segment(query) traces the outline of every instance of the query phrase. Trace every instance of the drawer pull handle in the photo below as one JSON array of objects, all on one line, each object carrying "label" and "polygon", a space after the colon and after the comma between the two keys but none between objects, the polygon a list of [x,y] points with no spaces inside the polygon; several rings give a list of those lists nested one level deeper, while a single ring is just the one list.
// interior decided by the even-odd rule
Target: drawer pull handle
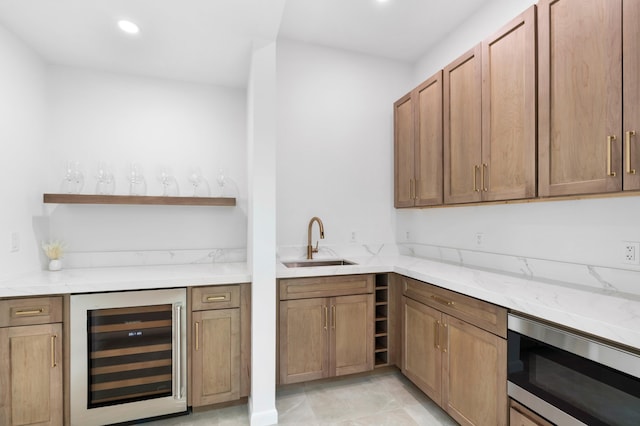
[{"label": "drawer pull handle", "polygon": [[51,367],[54,368],[57,366],[56,353],[56,343],[57,335],[52,335],[51,338]]},{"label": "drawer pull handle", "polygon": [[19,316],[36,315],[41,314],[44,312],[44,308],[38,308],[40,309],[28,310],[20,310],[15,312],[15,316]]},{"label": "drawer pull handle", "polygon": [[214,301],[218,301],[225,300],[226,298],[226,296],[209,296],[205,299],[209,302]]},{"label": "drawer pull handle", "polygon": [[449,306],[451,306],[455,305],[455,302],[446,300],[434,295],[431,295],[431,298],[435,301],[442,304]]}]

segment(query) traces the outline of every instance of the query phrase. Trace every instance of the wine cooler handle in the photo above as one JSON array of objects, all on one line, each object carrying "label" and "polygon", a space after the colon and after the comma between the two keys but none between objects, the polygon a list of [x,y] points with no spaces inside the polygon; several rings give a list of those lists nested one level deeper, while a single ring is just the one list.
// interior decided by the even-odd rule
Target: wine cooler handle
[{"label": "wine cooler handle", "polygon": [[174,398],[179,400],[182,399],[182,330],[181,319],[182,306],[178,304],[175,307],[175,325],[176,329],[175,348],[176,357],[175,366],[175,387]]}]

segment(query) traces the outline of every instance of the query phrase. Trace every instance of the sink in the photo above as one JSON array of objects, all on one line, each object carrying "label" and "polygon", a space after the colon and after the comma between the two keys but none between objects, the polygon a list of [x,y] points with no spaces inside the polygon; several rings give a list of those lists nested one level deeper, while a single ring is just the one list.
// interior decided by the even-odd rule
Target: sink
[{"label": "sink", "polygon": [[299,261],[281,262],[288,268],[307,267],[330,266],[335,266],[356,265],[356,263],[347,260],[341,259],[336,260],[315,260]]}]

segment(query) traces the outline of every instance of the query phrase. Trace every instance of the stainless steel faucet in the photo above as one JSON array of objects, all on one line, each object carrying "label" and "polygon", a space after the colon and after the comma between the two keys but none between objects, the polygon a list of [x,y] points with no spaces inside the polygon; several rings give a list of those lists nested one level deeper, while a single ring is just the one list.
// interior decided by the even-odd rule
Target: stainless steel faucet
[{"label": "stainless steel faucet", "polygon": [[324,228],[322,220],[318,217],[313,216],[311,219],[308,226],[308,236],[307,255],[307,259],[313,259],[313,253],[318,253],[318,241],[315,246],[317,247],[313,248],[312,243],[312,227],[314,222],[317,222],[319,226],[320,239],[324,239]]}]

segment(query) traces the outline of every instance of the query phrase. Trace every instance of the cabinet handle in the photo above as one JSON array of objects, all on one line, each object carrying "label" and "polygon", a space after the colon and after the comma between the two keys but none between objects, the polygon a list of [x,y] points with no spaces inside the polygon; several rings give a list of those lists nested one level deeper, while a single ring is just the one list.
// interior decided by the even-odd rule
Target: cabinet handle
[{"label": "cabinet handle", "polygon": [[324,310],[324,330],[327,330],[328,328],[328,310],[327,306],[323,306]]},{"label": "cabinet handle", "polygon": [[331,308],[332,310],[331,314],[332,316],[332,329],[336,330],[336,306],[334,305],[333,304]]},{"label": "cabinet handle", "polygon": [[477,186],[477,171],[479,167],[480,166],[474,165],[473,168],[473,188],[474,192],[478,192],[480,191]]},{"label": "cabinet handle", "polygon": [[418,180],[414,180],[414,200],[417,200],[418,198],[418,194],[417,196],[418,190],[418,185],[419,181]]},{"label": "cabinet handle", "polygon": [[195,328],[195,350],[198,351],[199,349],[199,322],[195,322],[194,324]]},{"label": "cabinet handle", "polygon": [[631,143],[631,137],[636,135],[636,130],[631,130],[633,131],[627,131],[626,134],[626,154],[625,152],[626,160],[626,172],[629,174],[636,174],[636,170],[631,168],[631,151],[630,147]]},{"label": "cabinet handle", "polygon": [[607,136],[607,176],[615,177],[616,176],[616,172],[612,170],[612,144],[616,139],[616,135],[611,135],[613,136]]},{"label": "cabinet handle", "polygon": [[214,301],[218,301],[225,300],[226,298],[226,296],[210,296],[205,299],[209,302]]},{"label": "cabinet handle", "polygon": [[448,324],[443,322],[443,326],[445,330],[444,329],[445,335],[446,339],[447,337],[445,344],[442,345],[442,351],[447,354],[448,340],[447,325]]},{"label": "cabinet handle", "polygon": [[54,368],[57,366],[56,353],[56,344],[57,334],[56,336],[55,334],[51,336],[51,367]]},{"label": "cabinet handle", "polygon": [[440,349],[439,335],[440,331],[440,321],[436,321],[434,324],[434,346],[436,349]]},{"label": "cabinet handle", "polygon": [[175,347],[176,361],[174,365],[175,385],[174,399],[182,399],[182,391],[183,387],[182,382],[182,328],[181,324],[182,320],[182,305],[176,303],[174,310],[175,319],[174,320],[174,324],[176,332],[175,335]]},{"label": "cabinet handle", "polygon": [[486,187],[485,178],[485,170],[488,170],[488,164],[484,163],[482,165],[481,178],[482,186],[482,190],[486,192],[489,189]]},{"label": "cabinet handle", "polygon": [[439,297],[435,295],[431,295],[430,297],[435,301],[439,303],[444,304],[448,306],[452,306],[456,303]]},{"label": "cabinet handle", "polygon": [[27,310],[19,310],[15,312],[15,315],[18,316],[37,315],[40,314],[44,312],[44,308],[37,308],[39,309]]}]

